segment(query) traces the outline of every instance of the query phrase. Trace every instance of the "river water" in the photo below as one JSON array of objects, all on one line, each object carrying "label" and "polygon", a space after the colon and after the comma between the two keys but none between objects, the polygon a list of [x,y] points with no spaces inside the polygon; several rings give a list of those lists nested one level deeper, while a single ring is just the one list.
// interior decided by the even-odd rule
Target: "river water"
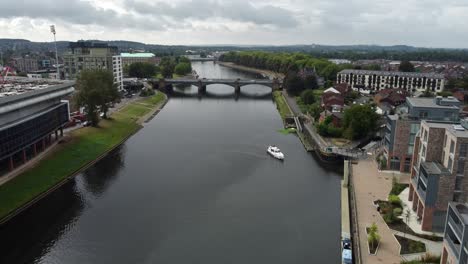
[{"label": "river water", "polygon": [[[239,98],[233,98],[234,88],[220,85],[210,85],[205,97],[174,96],[160,113],[141,130],[115,151],[67,184],[0,228],[0,263],[145,263],[172,264],[198,263],[202,264],[251,263],[259,264],[290,263],[340,263],[340,174],[333,168],[321,163],[311,154],[305,152],[296,135],[284,135],[278,132],[283,126],[267,87],[253,86],[243,87]],[[214,78],[257,78],[254,74],[240,72],[208,62],[192,64],[201,77]],[[280,162],[266,155],[266,147],[270,144],[277,144],[286,155],[285,162]],[[175,94],[196,94],[196,87],[178,88]]]}]

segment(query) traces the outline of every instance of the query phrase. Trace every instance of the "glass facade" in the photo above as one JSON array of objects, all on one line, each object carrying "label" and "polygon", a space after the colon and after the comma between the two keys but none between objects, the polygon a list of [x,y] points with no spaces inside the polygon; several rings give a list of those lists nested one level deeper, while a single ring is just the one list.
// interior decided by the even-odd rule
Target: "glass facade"
[{"label": "glass facade", "polygon": [[69,115],[68,111],[68,103],[61,103],[61,104],[48,109],[34,116],[16,124],[0,129],[0,160],[2,160],[30,145],[36,142],[42,138],[52,133],[68,122]]}]

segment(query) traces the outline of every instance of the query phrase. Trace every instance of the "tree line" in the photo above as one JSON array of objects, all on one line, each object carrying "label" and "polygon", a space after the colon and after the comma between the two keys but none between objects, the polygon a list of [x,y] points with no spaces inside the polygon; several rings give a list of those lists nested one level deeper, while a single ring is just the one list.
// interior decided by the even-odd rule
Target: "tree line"
[{"label": "tree line", "polygon": [[320,59],[304,53],[276,53],[260,51],[241,51],[239,52],[229,52],[221,56],[219,60],[226,62],[230,62],[245,66],[268,70],[286,74],[293,69],[294,70],[305,68],[315,69],[318,75],[326,79],[324,81],[335,81],[337,73],[342,70],[351,67],[348,65],[336,65],[326,59]]},{"label": "tree line", "polygon": [[191,63],[189,59],[185,57],[180,56],[176,57],[168,57],[162,57],[160,64],[157,66],[151,63],[143,62],[134,63],[126,67],[124,70],[125,75],[130,77],[137,78],[151,78],[156,76],[160,74],[161,77],[168,78],[172,78],[175,73],[180,76],[190,74],[192,71]]}]

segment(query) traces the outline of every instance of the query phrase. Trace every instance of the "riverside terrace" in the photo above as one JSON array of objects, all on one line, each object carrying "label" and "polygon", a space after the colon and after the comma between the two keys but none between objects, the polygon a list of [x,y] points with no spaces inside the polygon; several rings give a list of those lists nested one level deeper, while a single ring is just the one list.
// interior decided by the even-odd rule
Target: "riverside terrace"
[{"label": "riverside terrace", "polygon": [[220,84],[227,85],[234,87],[236,93],[239,93],[242,86],[251,85],[261,85],[266,86],[272,88],[272,91],[278,90],[282,88],[282,81],[276,78],[272,80],[266,79],[254,79],[250,80],[234,79],[192,79],[189,78],[185,79],[153,79],[152,82],[157,83],[159,88],[165,89],[169,88],[173,85],[181,84],[198,86],[199,90],[199,93],[205,92],[208,85],[216,84]]},{"label": "riverside terrace", "polygon": [[[69,102],[62,99],[73,93],[75,82],[55,80],[53,85],[28,91],[24,91],[20,94],[10,95],[6,97],[0,98],[0,175],[6,172],[14,169],[18,165],[23,164],[43,151],[61,136],[63,135],[63,126],[69,121]],[[14,86],[9,89],[17,89]],[[55,137],[51,136],[55,133]]]}]

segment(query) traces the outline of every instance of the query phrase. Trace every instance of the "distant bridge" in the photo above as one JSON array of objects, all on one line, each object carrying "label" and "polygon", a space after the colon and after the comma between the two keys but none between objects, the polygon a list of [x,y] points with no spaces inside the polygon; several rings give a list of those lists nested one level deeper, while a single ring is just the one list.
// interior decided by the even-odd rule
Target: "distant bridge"
[{"label": "distant bridge", "polygon": [[206,86],[214,84],[219,84],[228,85],[234,87],[236,93],[239,93],[242,86],[251,85],[261,85],[269,87],[274,91],[282,88],[282,82],[276,78],[272,80],[268,79],[252,79],[248,80],[236,79],[208,79],[205,78],[201,79],[165,79],[153,80],[153,83],[158,83],[160,88],[167,88],[168,86],[181,84],[184,85],[191,85],[199,87],[199,92],[206,92]]},{"label": "distant bridge", "polygon": [[189,57],[189,60],[193,62],[198,62],[198,61],[202,62],[207,61],[216,61],[216,59],[212,57],[208,58],[193,58]]}]

